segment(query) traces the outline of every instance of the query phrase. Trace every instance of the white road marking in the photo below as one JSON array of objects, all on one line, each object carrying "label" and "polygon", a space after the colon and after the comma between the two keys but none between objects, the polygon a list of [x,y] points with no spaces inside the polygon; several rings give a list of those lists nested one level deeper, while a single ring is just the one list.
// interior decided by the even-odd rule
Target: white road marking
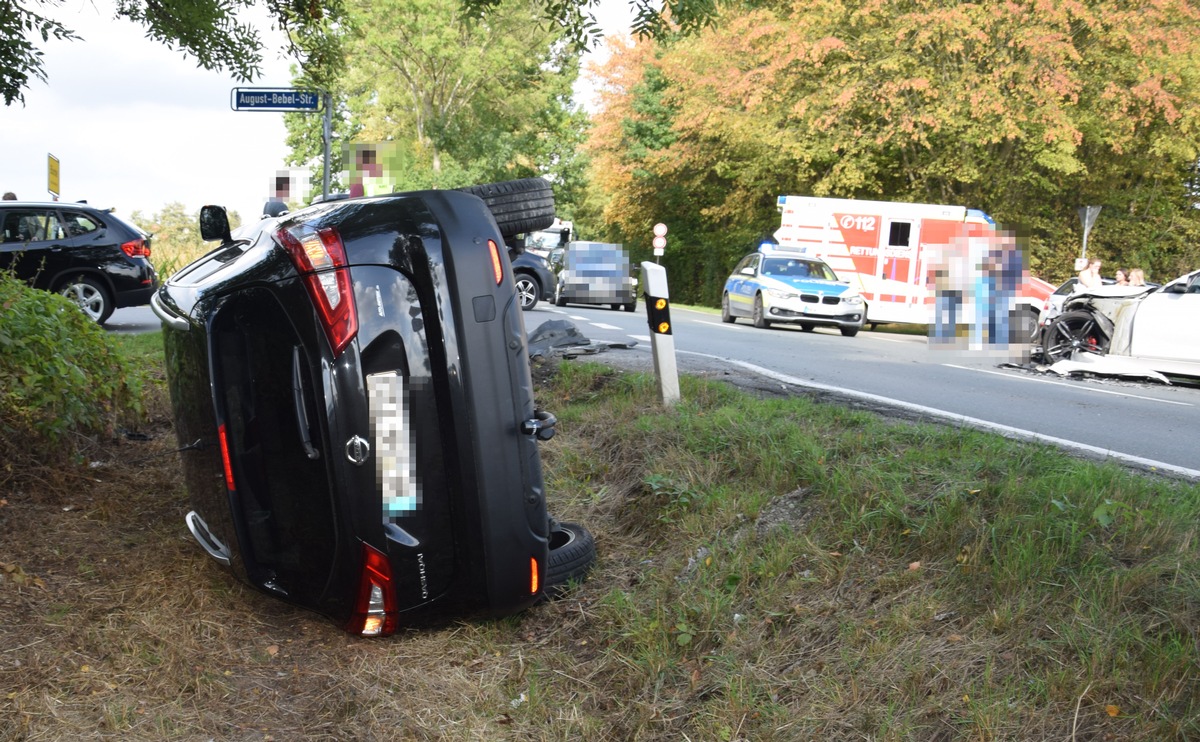
[{"label": "white road marking", "polygon": [[648,335],[627,335],[631,338],[643,342],[650,342],[652,338]]},{"label": "white road marking", "polygon": [[588,324],[600,329],[609,330],[621,330],[622,328],[615,326],[602,323],[592,322]]},{"label": "white road marking", "polygon": [[786,384],[832,392],[853,398],[912,411],[994,433],[1013,439],[1046,443],[1066,449],[1099,457],[1112,459],[1145,469],[1167,472],[1195,481],[1200,480],[1200,470],[1192,469],[1043,434],[933,408],[858,391],[809,381],[784,374],[753,364],[703,353],[687,351],[676,351],[725,362]]},{"label": "white road marking", "polygon": [[1147,396],[1096,388],[1077,384],[1073,384],[1049,379],[1034,378],[1017,374],[959,366],[954,364],[941,364],[944,366],[957,369],[1002,376],[1008,378],[1026,381],[1042,383],[1067,387],[1072,389],[1133,398],[1162,403],[1185,406],[1195,406],[1189,403],[1172,400],[1165,400]]}]

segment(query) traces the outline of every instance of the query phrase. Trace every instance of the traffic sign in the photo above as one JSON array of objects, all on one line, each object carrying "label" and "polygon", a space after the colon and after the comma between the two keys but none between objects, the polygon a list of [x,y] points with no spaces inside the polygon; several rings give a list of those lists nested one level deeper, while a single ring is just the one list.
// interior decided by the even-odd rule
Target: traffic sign
[{"label": "traffic sign", "polygon": [[319,91],[290,88],[233,88],[231,96],[231,108],[236,111],[248,110],[255,111],[318,111],[320,104],[321,95]]},{"label": "traffic sign", "polygon": [[661,236],[656,236],[652,241],[652,246],[656,249],[662,250],[666,245],[666,241],[665,237]]},{"label": "traffic sign", "polygon": [[667,226],[663,223],[656,223],[653,228],[653,232],[656,237],[663,237],[667,234],[668,230]]},{"label": "traffic sign", "polygon": [[60,188],[60,160],[53,155],[48,153],[48,192],[56,198],[61,195]]}]

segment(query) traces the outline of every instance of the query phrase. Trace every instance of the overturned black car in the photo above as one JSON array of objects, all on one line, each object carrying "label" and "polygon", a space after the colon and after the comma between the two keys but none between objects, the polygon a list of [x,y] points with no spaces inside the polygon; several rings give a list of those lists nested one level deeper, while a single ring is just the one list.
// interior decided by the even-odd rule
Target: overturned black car
[{"label": "overturned black car", "polygon": [[221,246],[173,276],[151,303],[163,323],[169,381],[191,510],[186,526],[208,553],[262,591],[328,615],[357,635],[389,635],[401,625],[466,613],[506,614],[522,610],[587,572],[595,546],[586,529],[549,518],[537,443],[554,435],[554,415],[535,409],[521,308],[504,239],[549,224],[554,214],[549,185],[539,178],[450,191],[428,191],[326,202],[261,222],[232,240],[223,208],[204,207],[200,230]]}]

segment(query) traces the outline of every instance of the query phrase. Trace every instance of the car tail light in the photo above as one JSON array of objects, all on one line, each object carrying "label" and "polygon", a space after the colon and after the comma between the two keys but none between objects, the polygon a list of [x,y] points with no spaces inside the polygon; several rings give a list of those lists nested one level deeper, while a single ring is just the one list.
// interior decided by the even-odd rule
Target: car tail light
[{"label": "car tail light", "polygon": [[539,568],[539,564],[536,557],[531,557],[530,562],[530,567],[531,571],[530,576],[530,594],[536,594],[540,587]]},{"label": "car tail light", "polygon": [[236,491],[235,483],[232,471],[227,439],[226,426],[222,423],[218,428],[219,447],[223,465],[224,476],[227,489],[230,491]]},{"label": "car tail light", "polygon": [[348,632],[365,636],[387,636],[395,632],[398,622],[398,614],[392,582],[391,567],[385,554],[367,544],[363,544],[363,566],[359,593],[354,612],[347,626]]},{"label": "car tail light", "polygon": [[144,239],[139,238],[134,240],[128,241],[122,244],[121,248],[129,257],[134,258],[138,257],[147,258],[151,257],[151,251],[150,246],[146,243]]},{"label": "car tail light", "polygon": [[319,316],[335,357],[339,356],[357,333],[358,321],[350,275],[344,245],[337,231],[333,227],[314,230],[305,224],[289,229],[279,229],[276,235],[287,251],[301,275]]},{"label": "car tail light", "polygon": [[489,239],[488,243],[491,259],[493,272],[496,285],[501,284],[503,277],[503,266],[498,245],[495,241]]}]

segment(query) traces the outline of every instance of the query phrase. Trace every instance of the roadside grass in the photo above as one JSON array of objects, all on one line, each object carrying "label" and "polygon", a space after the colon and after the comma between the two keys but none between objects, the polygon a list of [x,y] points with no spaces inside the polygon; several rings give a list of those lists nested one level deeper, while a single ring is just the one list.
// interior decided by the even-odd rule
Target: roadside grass
[{"label": "roadside grass", "polygon": [[[353,639],[326,621],[240,586],[195,547],[181,522],[187,509],[163,383],[147,384],[145,441],[120,440],[58,491],[5,493],[0,518],[0,739],[53,739],[71,736],[134,739],[874,740],[1182,740],[1200,737],[1200,591],[1196,551],[1200,488],[964,429],[912,424],[797,397],[754,396],[717,382],[683,377],[681,404],[662,410],[652,377],[593,364],[563,363],[536,369],[538,402],[559,417],[558,434],[541,449],[554,515],[587,525],[595,534],[600,558],[590,578],[561,599],[509,618],[464,620],[379,641]],[[121,344],[150,366],[163,364],[153,335]]]}]

